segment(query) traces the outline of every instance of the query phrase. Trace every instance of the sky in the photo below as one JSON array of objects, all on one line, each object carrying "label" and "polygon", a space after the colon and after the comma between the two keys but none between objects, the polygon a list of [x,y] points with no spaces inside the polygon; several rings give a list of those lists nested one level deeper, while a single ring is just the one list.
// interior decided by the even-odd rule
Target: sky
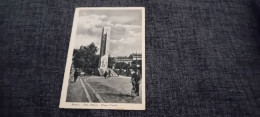
[{"label": "sky", "polygon": [[[131,10],[127,9],[129,10],[81,10],[79,13],[79,17],[77,22],[77,26],[76,39],[74,48],[78,48],[82,45],[84,46],[88,45],[93,42],[100,50],[102,29],[105,25],[111,27],[110,38],[110,56],[114,57],[121,56],[128,56],[132,53],[137,53],[135,52],[141,53],[142,51],[142,14],[141,10]],[[99,55],[99,50],[98,53]]]}]

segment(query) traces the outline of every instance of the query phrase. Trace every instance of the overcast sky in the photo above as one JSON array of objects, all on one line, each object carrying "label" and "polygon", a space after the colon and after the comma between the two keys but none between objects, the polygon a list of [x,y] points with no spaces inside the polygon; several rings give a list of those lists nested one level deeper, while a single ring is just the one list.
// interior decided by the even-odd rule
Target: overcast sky
[{"label": "overcast sky", "polygon": [[77,24],[77,30],[76,37],[75,48],[79,48],[82,45],[88,45],[93,42],[100,50],[101,37],[102,29],[105,26],[109,26],[111,27],[110,38],[110,55],[114,57],[119,56],[128,56],[132,53],[136,52],[141,53],[142,47],[142,34],[141,30],[142,26],[142,14],[141,10],[81,10],[79,13],[79,18]]}]

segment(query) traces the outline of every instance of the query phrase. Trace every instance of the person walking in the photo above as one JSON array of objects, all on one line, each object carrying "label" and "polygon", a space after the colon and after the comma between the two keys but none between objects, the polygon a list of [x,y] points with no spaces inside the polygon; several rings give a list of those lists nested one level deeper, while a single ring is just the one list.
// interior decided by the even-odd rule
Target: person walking
[{"label": "person walking", "polygon": [[79,75],[79,73],[77,69],[75,69],[74,76],[74,82],[76,82],[77,78]]},{"label": "person walking", "polygon": [[109,78],[111,75],[111,71],[109,69],[108,72]]},{"label": "person walking", "polygon": [[106,70],[104,74],[105,79],[106,79],[108,74]]}]

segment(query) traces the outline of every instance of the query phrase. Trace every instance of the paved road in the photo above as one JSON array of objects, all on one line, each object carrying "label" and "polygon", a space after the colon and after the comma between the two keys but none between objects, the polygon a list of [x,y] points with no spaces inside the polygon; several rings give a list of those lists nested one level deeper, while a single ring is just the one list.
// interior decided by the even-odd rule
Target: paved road
[{"label": "paved road", "polygon": [[[132,86],[130,82],[130,77],[111,77],[107,79],[102,78],[104,77],[94,76],[83,76],[85,77],[81,77],[75,82],[76,83],[72,82],[69,83],[67,99],[68,102],[94,102],[111,103],[141,103],[141,99],[142,93],[140,89],[140,96],[138,96],[133,99],[130,95],[131,90]],[[140,86],[141,88],[141,83]]]}]

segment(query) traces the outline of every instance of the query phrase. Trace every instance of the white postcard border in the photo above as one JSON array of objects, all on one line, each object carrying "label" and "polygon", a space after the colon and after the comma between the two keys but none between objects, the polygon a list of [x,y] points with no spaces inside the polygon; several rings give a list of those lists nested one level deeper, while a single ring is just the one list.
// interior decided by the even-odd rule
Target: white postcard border
[{"label": "white postcard border", "polygon": [[[143,7],[79,7],[75,9],[75,10],[71,35],[70,40],[69,48],[67,56],[66,66],[64,76],[61,94],[59,108],[63,108],[80,109],[104,109],[123,110],[145,110],[145,99],[146,95],[145,90],[145,8]],[[142,86],[142,103],[138,104],[132,103],[99,103],[79,102],[66,102],[67,93],[69,81],[70,71],[71,66],[72,62],[72,58],[75,41],[77,28],[77,23],[79,16],[79,11],[82,10],[132,10],[130,9],[141,10],[142,10]]]}]

